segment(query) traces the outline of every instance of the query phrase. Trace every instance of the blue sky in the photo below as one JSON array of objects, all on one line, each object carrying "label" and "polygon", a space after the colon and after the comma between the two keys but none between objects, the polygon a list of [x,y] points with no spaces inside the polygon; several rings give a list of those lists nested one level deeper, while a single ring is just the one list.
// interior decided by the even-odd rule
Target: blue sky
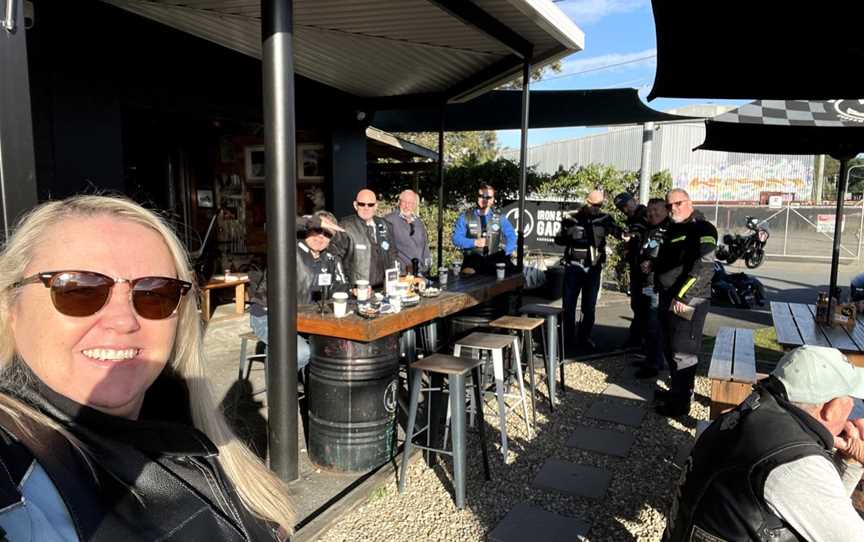
[{"label": "blue sky", "polygon": [[[562,72],[558,74],[547,74],[543,81],[532,84],[532,89],[545,90],[619,88],[629,87],[639,89],[640,96],[644,99],[652,87],[656,64],[656,40],[650,0],[564,0],[556,3],[585,33],[585,49],[566,58],[562,63]],[[606,130],[603,128],[557,128],[530,130],[529,135],[529,146],[549,141],[574,138]],[[701,103],[712,103],[738,105],[746,102],[739,100],[688,100],[659,98],[649,103],[650,107],[663,111],[688,104]],[[498,140],[501,147],[519,147],[519,131],[515,130],[498,131]]]}]

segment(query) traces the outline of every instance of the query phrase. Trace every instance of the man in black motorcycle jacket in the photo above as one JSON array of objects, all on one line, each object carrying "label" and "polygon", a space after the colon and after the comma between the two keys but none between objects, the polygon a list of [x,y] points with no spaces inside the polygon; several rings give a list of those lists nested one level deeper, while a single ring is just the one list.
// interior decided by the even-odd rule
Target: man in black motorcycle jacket
[{"label": "man in black motorcycle jacket", "polygon": [[[565,266],[565,273],[563,293],[563,320],[565,337],[571,341],[575,338],[575,347],[588,351],[593,350],[594,345],[590,338],[595,319],[595,309],[602,276],[602,265],[606,259],[606,239],[608,235],[621,236],[622,230],[614,221],[611,216],[601,211],[604,195],[600,190],[593,190],[586,198],[586,202],[578,211],[565,214],[562,220],[562,226],[555,238],[555,243],[566,247],[562,261]],[[576,335],[576,306],[580,293],[582,297],[582,319]]]},{"label": "man in black motorcycle jacket", "polygon": [[[636,261],[641,270],[637,277],[641,280],[635,283],[631,277],[631,296],[639,297],[644,316],[643,333],[644,360],[635,374],[636,378],[654,378],[665,366],[664,345],[659,306],[659,295],[656,290],[654,272],[650,270],[651,263],[659,256],[660,248],[665,238],[669,222],[665,198],[653,198],[648,202],[646,217],[647,228],[641,235],[642,242],[636,255]],[[648,270],[644,272],[641,268],[646,261]]]},{"label": "man in black motorcycle jacket", "polygon": [[757,384],[755,391],[736,408],[721,415],[699,436],[683,469],[669,513],[663,540],[669,542],[753,540],[766,542],[807,541],[864,541],[864,522],[853,507],[850,496],[861,479],[864,457],[864,419],[849,420],[854,398],[864,396],[864,369],[855,367],[835,348],[803,346],[786,354],[769,377]]},{"label": "man in black motorcycle jacket", "polygon": [[655,271],[655,286],[659,294],[659,310],[664,337],[664,354],[671,371],[671,384],[669,392],[658,390],[657,397],[662,403],[656,408],[659,414],[667,416],[677,416],[689,413],[705,320],[710,306],[711,282],[714,271],[714,255],[717,244],[717,229],[695,210],[687,192],[682,189],[672,189],[666,199],[670,220],[666,235],[656,260],[647,269]]},{"label": "man in black motorcycle jacket", "polygon": [[629,329],[629,334],[626,347],[641,347],[646,336],[646,327],[648,307],[645,302],[646,300],[641,293],[641,284],[644,278],[641,270],[639,257],[648,227],[646,219],[647,207],[638,203],[631,193],[623,192],[614,197],[614,206],[626,216],[626,231],[623,236],[625,243],[625,256],[629,272],[630,286],[630,304],[633,316]]},{"label": "man in black motorcycle jacket", "polygon": [[355,198],[354,206],[356,213],[341,220],[340,224],[345,230],[345,236],[349,241],[344,258],[346,266],[350,271],[349,283],[353,285],[359,280],[367,280],[372,288],[380,287],[384,282],[386,270],[397,266],[398,256],[391,225],[384,219],[375,215],[377,207],[377,198],[374,192],[363,188]]}]

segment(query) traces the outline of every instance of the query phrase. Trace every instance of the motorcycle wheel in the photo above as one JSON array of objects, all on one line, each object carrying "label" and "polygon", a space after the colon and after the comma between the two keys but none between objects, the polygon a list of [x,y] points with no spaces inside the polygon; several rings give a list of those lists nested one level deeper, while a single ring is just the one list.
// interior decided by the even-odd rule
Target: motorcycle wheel
[{"label": "motorcycle wheel", "polygon": [[765,254],[764,249],[756,249],[745,259],[745,263],[746,267],[750,269],[754,269],[760,266],[764,261]]}]

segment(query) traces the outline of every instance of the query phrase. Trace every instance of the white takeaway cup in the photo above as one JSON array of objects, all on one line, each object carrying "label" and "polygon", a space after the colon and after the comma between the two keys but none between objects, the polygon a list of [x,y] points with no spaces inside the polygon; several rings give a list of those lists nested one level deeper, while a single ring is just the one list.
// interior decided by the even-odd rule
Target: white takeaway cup
[{"label": "white takeaway cup", "polygon": [[364,301],[368,300],[369,292],[369,281],[365,280],[356,280],[356,296],[358,301]]},{"label": "white takeaway cup", "polygon": [[496,266],[496,275],[498,280],[503,280],[505,277],[506,265],[503,263],[497,263]]},{"label": "white takeaway cup", "polygon": [[341,318],[347,316],[347,306],[348,294],[343,292],[338,292],[333,294],[334,308],[334,314],[336,318]]}]

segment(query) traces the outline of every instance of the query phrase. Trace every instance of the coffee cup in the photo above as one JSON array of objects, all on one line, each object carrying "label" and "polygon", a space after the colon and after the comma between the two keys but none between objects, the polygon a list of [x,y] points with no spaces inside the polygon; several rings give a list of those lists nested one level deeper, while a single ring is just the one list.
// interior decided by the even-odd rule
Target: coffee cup
[{"label": "coffee cup", "polygon": [[334,313],[335,317],[340,318],[347,316],[347,306],[348,294],[343,292],[338,292],[333,294],[334,309]]},{"label": "coffee cup", "polygon": [[457,261],[452,264],[453,273],[457,276],[461,273],[461,269],[462,263],[461,261]]},{"label": "coffee cup", "polygon": [[439,271],[439,282],[442,287],[447,285],[448,278],[448,272],[446,268],[441,268]]},{"label": "coffee cup", "polygon": [[394,313],[400,313],[402,306],[402,296],[398,294],[390,297],[390,304]]},{"label": "coffee cup", "polygon": [[498,280],[501,280],[505,278],[506,265],[503,263],[497,263],[496,266],[496,275]]},{"label": "coffee cup", "polygon": [[356,280],[356,287],[355,294],[358,301],[364,301],[368,300],[369,294],[369,281],[365,280]]}]

